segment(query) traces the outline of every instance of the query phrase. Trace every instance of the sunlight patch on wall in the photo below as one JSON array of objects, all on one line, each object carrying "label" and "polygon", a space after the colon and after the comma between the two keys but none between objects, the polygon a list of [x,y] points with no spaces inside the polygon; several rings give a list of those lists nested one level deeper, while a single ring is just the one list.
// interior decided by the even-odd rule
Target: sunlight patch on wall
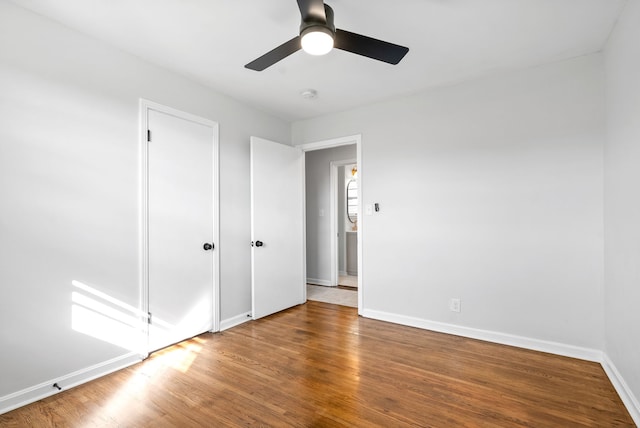
[{"label": "sunlight patch on wall", "polygon": [[71,296],[72,305],[71,310],[72,326],[73,330],[128,350],[142,354],[144,350],[144,328],[146,317],[140,310],[81,282],[74,280],[71,284],[79,291],[72,291]]},{"label": "sunlight patch on wall", "polygon": [[100,291],[81,282],[76,280],[72,280],[72,285],[85,292],[95,296],[105,301],[123,309],[136,315],[145,315],[137,308]]},{"label": "sunlight patch on wall", "polygon": [[[169,322],[165,318],[171,318],[171,308],[157,309],[160,315],[154,313],[151,317],[151,323],[147,324],[149,318],[147,313],[112,296],[75,279],[72,283],[74,288],[71,293],[71,322],[73,330],[133,352],[143,355],[150,351],[157,350],[210,330],[212,325],[211,302],[206,296],[196,301],[192,308],[178,318]],[[189,369],[201,349],[195,338],[163,350],[156,353],[160,367],[167,367],[184,372]]]}]

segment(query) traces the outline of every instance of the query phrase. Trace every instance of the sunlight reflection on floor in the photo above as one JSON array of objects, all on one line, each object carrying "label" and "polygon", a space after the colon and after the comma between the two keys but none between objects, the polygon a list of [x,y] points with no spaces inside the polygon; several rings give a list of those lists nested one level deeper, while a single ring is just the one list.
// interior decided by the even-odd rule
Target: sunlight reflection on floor
[{"label": "sunlight reflection on floor", "polygon": [[149,398],[149,394],[152,389],[150,385],[159,385],[171,378],[168,371],[174,370],[185,373],[189,370],[203,348],[203,339],[196,337],[153,353],[148,359],[133,367],[134,374],[126,376],[127,380],[122,386],[112,393],[107,403],[101,407],[92,417],[91,422],[103,427],[105,420],[112,418],[116,420],[124,418],[121,413],[131,406],[131,402],[139,402],[142,406]]},{"label": "sunlight reflection on floor", "polygon": [[167,368],[171,368],[179,371],[183,373],[187,372],[195,360],[202,349],[202,346],[198,344],[198,338],[194,338],[189,340],[172,346],[156,352],[152,356],[145,364],[144,371],[145,374],[152,376],[160,370]]}]

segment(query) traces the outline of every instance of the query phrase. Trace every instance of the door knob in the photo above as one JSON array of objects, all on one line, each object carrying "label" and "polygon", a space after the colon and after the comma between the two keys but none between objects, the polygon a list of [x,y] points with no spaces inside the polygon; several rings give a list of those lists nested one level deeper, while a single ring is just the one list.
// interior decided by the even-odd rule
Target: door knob
[{"label": "door knob", "polygon": [[260,247],[264,245],[263,242],[258,240],[259,241],[256,241],[255,245],[256,247]]},{"label": "door knob", "polygon": [[212,250],[214,248],[214,244],[210,243],[206,243],[203,245],[203,249],[206,251]]}]

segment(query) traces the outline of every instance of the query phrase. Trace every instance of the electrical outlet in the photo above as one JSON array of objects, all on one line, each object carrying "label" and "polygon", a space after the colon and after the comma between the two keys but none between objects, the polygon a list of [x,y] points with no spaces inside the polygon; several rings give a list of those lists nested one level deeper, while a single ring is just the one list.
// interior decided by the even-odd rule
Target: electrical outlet
[{"label": "electrical outlet", "polygon": [[449,307],[451,311],[456,312],[460,312],[461,310],[461,302],[459,298],[451,298],[449,303]]}]

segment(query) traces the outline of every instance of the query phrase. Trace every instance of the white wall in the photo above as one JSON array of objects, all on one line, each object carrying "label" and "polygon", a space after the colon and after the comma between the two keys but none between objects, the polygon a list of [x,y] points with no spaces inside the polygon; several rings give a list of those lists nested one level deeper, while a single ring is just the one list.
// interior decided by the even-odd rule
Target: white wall
[{"label": "white wall", "polygon": [[138,101],[141,97],[217,121],[220,125],[221,237],[217,247],[221,253],[221,288],[222,320],[250,310],[250,283],[249,138],[251,134],[289,143],[290,125],[212,91],[22,9],[6,1],[0,0],[0,324],[0,397],[126,354],[127,350],[72,330],[71,307],[72,280],[81,281],[130,305],[139,306],[138,206],[139,202]]},{"label": "white wall", "polygon": [[[305,190],[306,206],[306,240],[307,262],[307,278],[316,283],[329,285],[331,281],[331,251],[330,240],[331,214],[330,209],[331,205],[330,196],[330,165],[332,161],[351,160],[356,158],[356,145],[348,145],[334,148],[305,152],[305,161],[306,186]],[[320,210],[324,212],[324,216],[320,216]]]},{"label": "white wall", "polygon": [[[603,346],[603,179],[604,97],[602,57],[595,55],[434,90],[333,115],[294,123],[292,129],[294,145],[362,133],[362,169],[363,204],[380,203],[380,212],[363,218],[363,272],[364,312],[402,320],[427,321],[490,331],[578,347],[594,357]],[[462,313],[453,313],[447,308],[450,297],[462,298]]]},{"label": "white wall", "polygon": [[634,397],[636,422],[640,422],[640,344],[640,268],[640,42],[640,1],[629,1],[605,50],[607,83],[607,140],[605,148],[605,266],[606,302],[605,308],[606,326],[606,353],[626,382],[628,389]]}]

